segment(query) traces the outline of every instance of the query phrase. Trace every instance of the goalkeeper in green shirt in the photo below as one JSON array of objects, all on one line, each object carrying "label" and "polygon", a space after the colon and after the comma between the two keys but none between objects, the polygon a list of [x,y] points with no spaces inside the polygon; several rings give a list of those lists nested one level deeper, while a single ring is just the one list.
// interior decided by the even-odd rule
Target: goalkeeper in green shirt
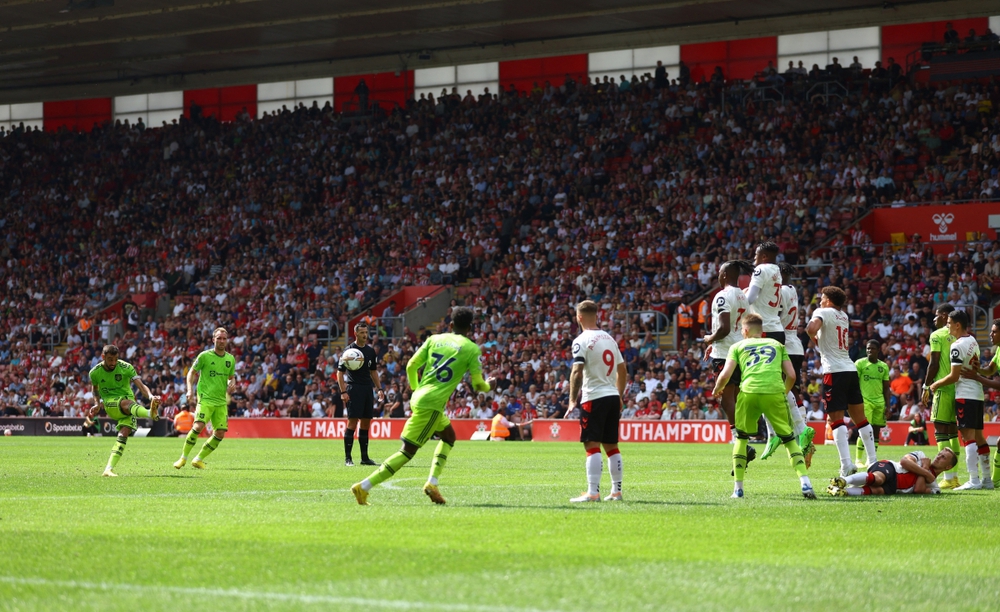
[{"label": "goalkeeper in green shirt", "polygon": [[[87,416],[92,419],[99,413],[102,406],[109,417],[117,422],[118,435],[103,476],[108,477],[116,477],[114,470],[124,451],[128,437],[137,430],[137,418],[151,418],[155,421],[159,420],[158,409],[160,398],[152,394],[148,387],[144,384],[131,364],[119,359],[119,349],[114,345],[103,346],[101,362],[91,369],[89,376],[97,403],[87,411]],[[132,386],[133,382],[151,403],[148,409],[136,402]]]},{"label": "goalkeeper in green shirt", "polygon": [[[412,416],[407,420],[401,435],[402,448],[383,462],[380,467],[367,478],[352,486],[351,490],[360,505],[368,505],[367,498],[372,487],[388,479],[400,470],[433,435],[439,434],[440,440],[436,448],[428,481],[423,488],[424,493],[435,503],[444,505],[445,501],[438,489],[438,480],[456,440],[456,434],[444,411],[450,396],[468,371],[474,391],[487,392],[493,388],[493,378],[484,381],[480,362],[481,352],[478,346],[467,337],[471,332],[474,315],[472,308],[460,307],[453,310],[452,333],[436,334],[427,339],[409,361],[406,367],[409,384],[413,392],[411,403]],[[422,366],[422,375],[417,375]]]},{"label": "goalkeeper in green shirt", "polygon": [[[880,341],[871,338],[866,345],[866,357],[854,362],[858,372],[864,406],[865,416],[873,428],[875,445],[877,450],[881,431],[886,425],[886,411],[889,405],[890,392],[889,369],[886,363],[880,360]],[[855,457],[855,463],[859,470],[867,470],[868,466],[863,461],[861,457],[864,450],[863,441],[859,435],[857,442]]]}]

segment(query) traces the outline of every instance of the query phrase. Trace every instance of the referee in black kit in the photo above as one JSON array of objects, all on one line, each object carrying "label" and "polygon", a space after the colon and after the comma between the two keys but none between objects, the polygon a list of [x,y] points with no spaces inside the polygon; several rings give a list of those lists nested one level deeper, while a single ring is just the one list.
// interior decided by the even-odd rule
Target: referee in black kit
[{"label": "referee in black kit", "polygon": [[364,362],[361,367],[353,371],[347,370],[343,363],[339,363],[337,377],[343,400],[347,407],[348,422],[344,437],[345,466],[353,466],[352,452],[355,432],[358,429],[358,440],[360,444],[362,465],[378,465],[368,456],[368,432],[374,409],[373,390],[377,390],[379,402],[384,401],[384,394],[376,370],[378,357],[374,349],[368,345],[369,326],[365,322],[360,322],[354,326],[355,342],[350,343],[345,349],[356,348],[364,354]]}]

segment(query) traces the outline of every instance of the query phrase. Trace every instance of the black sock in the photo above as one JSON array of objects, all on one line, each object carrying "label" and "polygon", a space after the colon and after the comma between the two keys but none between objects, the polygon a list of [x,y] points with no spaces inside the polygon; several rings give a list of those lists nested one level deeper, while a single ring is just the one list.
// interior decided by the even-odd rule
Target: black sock
[{"label": "black sock", "polygon": [[349,460],[352,459],[352,451],[353,447],[355,430],[351,429],[345,429],[344,440],[345,459]]},{"label": "black sock", "polygon": [[368,444],[369,440],[368,433],[369,433],[367,429],[360,429],[358,432],[358,439],[360,447],[362,461],[369,461],[368,448]]}]

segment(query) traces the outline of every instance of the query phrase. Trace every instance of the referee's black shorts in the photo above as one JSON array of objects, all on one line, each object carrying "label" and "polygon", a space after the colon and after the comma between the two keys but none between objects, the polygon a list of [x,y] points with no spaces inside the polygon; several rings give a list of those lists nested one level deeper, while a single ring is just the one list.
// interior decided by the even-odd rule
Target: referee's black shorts
[{"label": "referee's black shorts", "polygon": [[347,386],[347,392],[349,396],[347,407],[347,416],[351,419],[372,419],[374,411],[374,386],[352,384]]}]

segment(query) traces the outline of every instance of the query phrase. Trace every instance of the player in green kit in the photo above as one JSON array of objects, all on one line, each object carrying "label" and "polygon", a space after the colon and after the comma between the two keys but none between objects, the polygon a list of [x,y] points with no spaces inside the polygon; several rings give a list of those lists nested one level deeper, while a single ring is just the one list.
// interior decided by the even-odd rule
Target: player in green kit
[{"label": "player in green kit", "polygon": [[[880,360],[880,344],[878,340],[872,339],[866,345],[866,357],[856,361],[855,365],[858,371],[866,418],[874,429],[874,438],[876,450],[878,448],[881,429],[886,426],[886,410],[889,404],[890,393],[889,380],[889,369],[886,363]],[[867,466],[862,459],[862,454],[864,450],[863,442],[859,435],[856,446],[855,463],[859,470],[867,470]]]},{"label": "player in green kit", "polygon": [[[931,419],[934,425],[934,435],[939,451],[945,448],[950,448],[956,456],[960,455],[960,445],[958,437],[955,404],[955,384],[944,386],[932,395],[930,390],[933,383],[947,376],[950,372],[950,346],[956,339],[950,334],[947,322],[949,314],[954,310],[954,306],[946,303],[937,307],[934,320],[935,330],[929,337],[930,353],[928,368],[925,377],[922,398],[924,405],[932,404]],[[940,486],[941,490],[957,488],[959,484],[956,471],[944,472]]]},{"label": "player in green kit", "polygon": [[713,395],[717,398],[721,396],[730,377],[739,365],[742,378],[737,398],[735,422],[737,438],[733,451],[734,498],[744,498],[743,481],[747,461],[746,452],[750,432],[755,432],[761,414],[766,416],[787,452],[793,468],[799,477],[803,496],[808,499],[816,499],[807,471],[802,451],[792,431],[786,396],[796,380],[796,374],[783,344],[772,338],[763,338],[763,321],[759,314],[751,313],[743,316],[742,331],[744,339],[730,346],[725,366],[717,377]]},{"label": "player in green kit", "polygon": [[[383,462],[381,466],[366,479],[352,486],[351,490],[360,505],[368,505],[367,498],[372,487],[388,479],[402,468],[435,433],[441,436],[436,448],[428,481],[423,488],[424,493],[435,503],[444,505],[445,501],[438,489],[438,479],[456,440],[456,434],[444,412],[448,399],[468,371],[473,389],[479,392],[491,391],[493,379],[483,380],[480,361],[481,352],[478,346],[467,337],[471,330],[474,314],[472,309],[465,307],[454,308],[452,325],[453,333],[437,334],[429,337],[407,363],[407,377],[413,393],[411,400],[412,415],[407,421],[401,434],[402,448]],[[418,376],[421,366],[424,372]]]},{"label": "player in green kit", "polygon": [[[233,389],[236,381],[234,356],[225,350],[229,339],[225,328],[219,327],[213,331],[214,349],[200,352],[187,375],[187,392],[188,402],[196,400],[195,422],[185,441],[181,457],[173,464],[176,469],[180,469],[187,463],[187,459],[206,423],[212,422],[213,434],[205,443],[190,465],[200,470],[206,468],[204,461],[221,443],[228,428],[228,392]],[[197,374],[197,396],[193,392]]]},{"label": "player in green kit", "polygon": [[[142,382],[133,366],[125,361],[118,359],[119,351],[115,345],[105,345],[102,351],[102,361],[90,370],[89,376],[98,402],[88,410],[87,416],[92,419],[99,413],[102,406],[109,417],[117,422],[118,435],[103,476],[108,477],[116,477],[114,470],[124,451],[128,438],[137,428],[137,418],[151,418],[155,421],[159,420],[158,409],[160,398],[151,394],[149,388]],[[148,409],[136,402],[132,386],[133,382],[151,403]]]},{"label": "player in green kit", "polygon": [[[1000,390],[1000,381],[991,378],[1000,370],[1000,319],[994,319],[990,331],[990,337],[994,350],[993,358],[984,368],[964,369],[961,377],[977,381],[985,388]],[[991,479],[995,488],[1000,488],[1000,444],[993,456]]]}]

